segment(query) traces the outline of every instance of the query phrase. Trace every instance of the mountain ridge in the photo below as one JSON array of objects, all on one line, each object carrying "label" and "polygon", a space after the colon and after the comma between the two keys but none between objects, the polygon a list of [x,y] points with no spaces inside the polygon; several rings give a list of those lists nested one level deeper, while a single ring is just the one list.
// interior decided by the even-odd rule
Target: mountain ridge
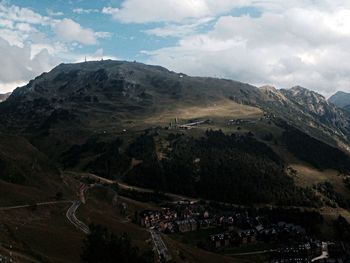
[{"label": "mountain ridge", "polygon": [[171,71],[159,66],[154,66],[133,62],[105,60],[72,64],[61,64],[49,72],[44,73],[32,80],[26,85],[15,90],[7,100],[0,105],[0,119],[4,126],[20,128],[20,130],[37,129],[41,127],[48,127],[55,122],[65,121],[82,126],[96,128],[94,124],[106,118],[106,113],[116,123],[124,124],[135,118],[141,125],[148,116],[163,115],[172,107],[184,109],[195,105],[202,108],[233,102],[258,108],[265,112],[272,113],[301,128],[312,135],[331,144],[348,149],[350,130],[350,116],[328,102],[322,95],[298,86],[287,90],[278,90],[271,87],[260,88],[247,84],[231,80],[200,77],[191,77],[184,74]]},{"label": "mountain ridge", "polygon": [[329,98],[328,101],[332,103],[338,107],[343,109],[348,112],[350,112],[350,93],[345,92],[341,91],[338,91]]}]

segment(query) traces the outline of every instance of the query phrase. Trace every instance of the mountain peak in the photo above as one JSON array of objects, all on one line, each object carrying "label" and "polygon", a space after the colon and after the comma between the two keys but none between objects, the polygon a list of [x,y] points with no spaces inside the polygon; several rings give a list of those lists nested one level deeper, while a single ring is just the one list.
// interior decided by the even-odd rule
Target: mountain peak
[{"label": "mountain peak", "polygon": [[327,100],[332,103],[338,107],[343,108],[348,108],[350,107],[346,107],[350,105],[350,93],[347,93],[343,91],[338,91]]}]

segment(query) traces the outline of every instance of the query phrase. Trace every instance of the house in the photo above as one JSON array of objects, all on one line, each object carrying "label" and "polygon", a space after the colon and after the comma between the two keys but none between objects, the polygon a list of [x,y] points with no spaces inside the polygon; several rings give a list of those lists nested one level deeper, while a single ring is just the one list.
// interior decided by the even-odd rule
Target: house
[{"label": "house", "polygon": [[145,210],[140,213],[140,223],[142,227],[148,228],[152,227],[159,223],[161,218],[161,214],[159,211],[149,210]]},{"label": "house", "polygon": [[257,239],[257,233],[255,229],[251,229],[247,230],[242,230],[237,232],[238,234],[239,239],[238,239],[241,244],[251,244],[256,243]]},{"label": "house", "polygon": [[187,232],[194,231],[198,229],[198,226],[197,221],[192,218],[193,219],[188,219],[175,221],[176,224],[178,228],[179,232]]},{"label": "house", "polygon": [[229,233],[219,233],[221,234],[212,235],[210,236],[210,240],[211,244],[214,248],[227,247],[231,245],[232,239],[232,235]]}]

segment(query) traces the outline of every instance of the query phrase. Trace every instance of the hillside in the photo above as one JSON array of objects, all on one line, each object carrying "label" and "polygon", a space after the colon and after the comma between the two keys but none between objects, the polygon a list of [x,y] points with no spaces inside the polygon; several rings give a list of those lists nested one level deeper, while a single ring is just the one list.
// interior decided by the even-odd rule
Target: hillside
[{"label": "hillside", "polygon": [[[200,164],[190,164],[197,159],[210,159],[213,153],[201,156],[199,142],[207,140],[206,130],[222,130],[226,134],[239,136],[230,144],[236,144],[248,135],[255,138],[250,141],[251,149],[237,146],[215,153],[215,158],[231,158],[242,155],[247,158],[236,158],[242,173],[237,175],[237,179],[242,185],[237,189],[254,188],[246,174],[247,168],[253,169],[250,174],[259,174],[262,168],[277,174],[290,164],[291,157],[307,162],[319,169],[334,169],[347,172],[349,158],[345,152],[349,144],[350,117],[318,94],[301,87],[295,87],[289,90],[278,90],[272,87],[257,88],[251,85],[230,80],[198,77],[191,77],[181,73],[176,73],[158,66],[151,66],[139,63],[107,60],[74,64],[61,64],[48,73],[43,73],[23,87],[16,89],[6,101],[0,104],[0,118],[4,131],[24,137],[53,163],[62,169],[69,169],[92,172],[105,177],[126,179],[134,184],[194,195],[204,192],[204,184],[197,180],[206,177]],[[264,200],[268,202],[297,202],[294,196],[300,189],[295,189],[290,192],[290,197],[295,201],[278,199],[279,194],[284,188],[278,187],[287,175],[286,173],[273,184],[274,176],[266,180],[266,191],[276,191],[273,196],[254,196],[249,202]],[[188,169],[188,191],[170,183],[184,167]],[[252,154],[252,149],[261,147],[260,142],[271,151],[277,151],[283,159],[266,159],[263,154]],[[179,154],[173,146],[185,142],[192,147],[188,152],[187,160],[175,158]],[[303,152],[313,156],[312,151],[326,156],[330,150],[339,157],[320,162],[308,157]],[[192,130],[179,129],[179,125],[202,120],[207,120]],[[134,146],[143,147],[148,156],[136,154],[131,150]],[[164,166],[174,170],[174,178],[165,178]],[[168,139],[177,134],[184,134],[184,138],[180,140]],[[256,166],[249,166],[248,160],[259,162]],[[221,136],[216,136],[220,143],[228,138]],[[293,190],[293,182],[283,182]],[[154,176],[158,176],[159,183],[148,184],[155,180]],[[141,164],[135,166],[134,159],[141,160]],[[299,141],[289,141],[295,136],[299,137]],[[231,201],[238,201],[239,197],[232,196]],[[305,193],[309,199],[314,199],[310,193]],[[154,134],[149,137],[142,137],[142,134]],[[301,144],[307,145],[307,149],[302,149]],[[219,165],[214,169],[225,169]],[[208,175],[208,183],[213,178]],[[214,199],[221,199],[219,195]]]},{"label": "hillside", "polygon": [[[252,106],[270,114],[283,118],[316,137],[336,146],[340,145],[347,149],[350,126],[350,117],[330,104],[320,95],[302,88],[294,88],[290,90],[260,89],[250,85],[229,80],[208,78],[190,77],[180,73],[171,72],[164,68],[136,63],[116,61],[100,61],[75,64],[61,64],[50,72],[43,74],[30,82],[26,86],[16,89],[7,101],[0,106],[0,118],[2,123],[12,129],[38,131],[42,133],[48,133],[50,129],[65,128],[58,123],[68,123],[83,134],[87,131],[103,131],[108,128],[120,131],[124,129],[133,128],[139,129],[149,125],[168,124],[171,119],[176,118],[190,119],[196,117],[205,117],[211,114],[230,115],[230,110],[242,111],[239,105]],[[209,114],[202,111],[211,108]],[[119,128],[113,127],[116,123]]]}]

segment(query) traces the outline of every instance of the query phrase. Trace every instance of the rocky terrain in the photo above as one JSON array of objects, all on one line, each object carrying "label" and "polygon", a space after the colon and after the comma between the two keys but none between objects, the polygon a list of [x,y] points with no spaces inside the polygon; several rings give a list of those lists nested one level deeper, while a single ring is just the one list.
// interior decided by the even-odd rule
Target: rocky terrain
[{"label": "rocky terrain", "polygon": [[343,109],[348,112],[350,112],[350,94],[345,92],[339,91],[332,96],[327,100],[332,103],[338,107]]}]

